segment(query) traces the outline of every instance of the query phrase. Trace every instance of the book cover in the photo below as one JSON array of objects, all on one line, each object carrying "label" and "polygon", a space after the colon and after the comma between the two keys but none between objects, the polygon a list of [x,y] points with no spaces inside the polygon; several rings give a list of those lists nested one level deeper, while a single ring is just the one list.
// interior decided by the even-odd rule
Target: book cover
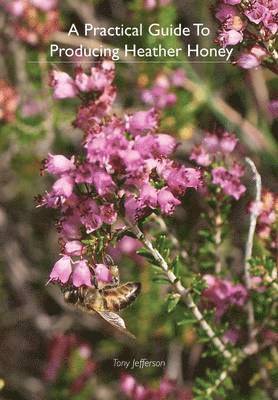
[{"label": "book cover", "polygon": [[277,135],[278,99],[277,0],[0,0],[0,166],[1,186],[0,209],[1,250],[0,255],[0,398],[4,400],[270,400],[278,398],[277,383]]}]

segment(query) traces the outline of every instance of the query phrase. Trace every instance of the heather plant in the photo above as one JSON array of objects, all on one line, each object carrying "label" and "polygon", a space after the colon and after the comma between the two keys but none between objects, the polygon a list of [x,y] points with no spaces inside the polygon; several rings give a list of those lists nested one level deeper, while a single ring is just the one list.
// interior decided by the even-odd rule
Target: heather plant
[{"label": "heather plant", "polygon": [[236,62],[239,66],[245,69],[255,68],[262,64],[277,73],[276,67],[278,56],[276,47],[277,29],[278,29],[277,20],[277,14],[278,6],[277,1],[273,0],[248,1],[234,0],[228,0],[226,1],[219,1],[215,12],[215,16],[220,25],[217,37],[217,41],[222,47],[231,46],[235,46],[239,50]]},{"label": "heather plant", "polygon": [[[268,349],[275,341],[275,335],[273,331],[276,269],[271,251],[263,251],[253,258],[253,246],[256,224],[259,237],[263,240],[265,228],[269,235],[268,245],[272,250],[278,246],[270,232],[275,231],[276,216],[274,195],[270,193],[261,194],[261,178],[252,160],[246,158],[244,165],[236,152],[238,138],[228,132],[206,133],[201,143],[194,146],[187,166],[175,161],[173,156],[178,144],[174,138],[164,133],[159,133],[159,121],[156,107],[119,117],[111,113],[116,94],[114,83],[115,69],[113,62],[105,60],[92,68],[88,74],[81,67],[76,70],[73,78],[65,72],[53,71],[51,83],[55,99],[80,98],[81,102],[77,110],[74,125],[84,131],[82,153],[69,156],[50,154],[43,164],[43,170],[57,177],[51,189],[38,199],[39,205],[59,210],[57,228],[60,236],[61,256],[50,273],[50,281],[62,286],[70,282],[74,287],[108,284],[113,278],[106,260],[109,252],[123,237],[130,236],[136,238],[142,247],[137,251],[155,270],[155,281],[159,284],[168,284],[167,304],[169,317],[174,316],[177,326],[192,326],[206,347],[205,357],[215,358],[216,370],[208,370],[206,377],[198,378],[193,389],[195,399],[212,399],[216,396],[226,397],[237,390],[233,385],[233,375],[240,371],[243,363],[262,352],[271,357]],[[250,225],[246,240],[243,266],[234,271],[222,260],[221,249],[231,234],[229,224],[233,201],[239,201],[246,193],[246,185],[243,179],[249,167],[255,191],[254,197],[249,207]],[[198,230],[200,248],[188,247],[184,255],[182,243],[175,233],[168,234],[171,217],[180,207],[187,208],[187,196],[193,189],[204,204],[203,227]],[[124,393],[131,398],[170,398],[174,396],[187,399],[188,393],[162,381],[160,388],[153,391],[137,383],[132,376],[123,376],[121,386]],[[268,310],[262,319],[262,307]],[[158,394],[164,389],[169,394]]]}]

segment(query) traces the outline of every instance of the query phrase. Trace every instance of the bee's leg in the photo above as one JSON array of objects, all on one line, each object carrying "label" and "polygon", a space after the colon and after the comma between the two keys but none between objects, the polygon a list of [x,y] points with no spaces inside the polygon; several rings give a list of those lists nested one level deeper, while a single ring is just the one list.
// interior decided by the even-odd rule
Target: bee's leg
[{"label": "bee's leg", "polygon": [[107,283],[101,282],[101,284],[99,284],[97,288],[100,289],[107,289],[114,288],[119,286],[119,281],[120,283],[119,276],[118,267],[114,265],[108,267],[110,271],[112,276],[112,280],[111,281]]},{"label": "bee's leg", "polygon": [[106,254],[105,254],[103,258],[103,260],[104,264],[108,267],[111,273],[112,277],[112,281],[102,287],[110,286],[108,287],[115,287],[119,286],[120,281],[119,272],[118,266],[115,265],[114,261],[110,255]]},{"label": "bee's leg", "polygon": [[94,274],[92,278],[93,284],[97,290],[98,288],[98,282],[95,275]]},{"label": "bee's leg", "polygon": [[115,265],[114,265],[110,267],[110,271],[112,275],[112,285],[115,287],[119,286],[120,280],[119,274],[119,270],[117,266]]}]

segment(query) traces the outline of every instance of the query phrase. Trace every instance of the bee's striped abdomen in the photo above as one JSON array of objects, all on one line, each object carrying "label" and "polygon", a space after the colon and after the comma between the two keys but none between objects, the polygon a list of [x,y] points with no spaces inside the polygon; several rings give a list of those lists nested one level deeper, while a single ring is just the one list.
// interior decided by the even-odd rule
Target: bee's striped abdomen
[{"label": "bee's striped abdomen", "polygon": [[113,311],[118,311],[128,306],[135,300],[139,293],[141,288],[141,283],[127,283],[118,287],[106,289],[102,289],[103,300],[103,304],[105,309]]}]

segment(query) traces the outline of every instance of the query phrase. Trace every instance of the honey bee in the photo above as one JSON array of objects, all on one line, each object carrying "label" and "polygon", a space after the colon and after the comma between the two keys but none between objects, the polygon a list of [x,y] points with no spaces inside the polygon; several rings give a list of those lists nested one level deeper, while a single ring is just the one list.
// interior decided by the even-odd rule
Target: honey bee
[{"label": "honey bee", "polygon": [[95,282],[95,287],[88,287],[82,286],[78,288],[71,285],[67,285],[61,288],[64,295],[64,300],[69,303],[77,307],[87,313],[96,313],[114,327],[123,333],[124,333],[130,337],[135,338],[135,336],[127,330],[124,320],[117,314],[121,310],[127,307],[136,299],[140,292],[141,286],[140,282],[128,282],[120,285],[119,283],[118,270],[116,266],[112,266],[110,269],[113,275],[113,279],[112,284],[105,285],[99,288]]}]

